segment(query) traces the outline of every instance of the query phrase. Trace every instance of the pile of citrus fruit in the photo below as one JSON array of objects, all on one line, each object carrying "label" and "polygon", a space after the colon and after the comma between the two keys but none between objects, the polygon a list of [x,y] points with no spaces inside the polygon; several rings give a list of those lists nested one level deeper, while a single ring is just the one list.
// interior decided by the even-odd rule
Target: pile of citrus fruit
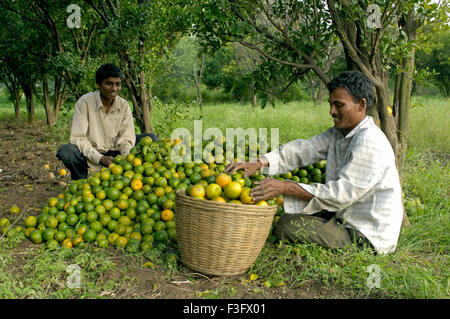
[{"label": "pile of citrus fruit", "polygon": [[[144,137],[128,156],[116,156],[112,164],[91,175],[86,179],[72,181],[64,191],[55,197],[49,198],[38,216],[28,216],[22,224],[11,231],[23,231],[26,237],[36,244],[44,244],[50,248],[64,247],[69,248],[93,244],[103,248],[112,246],[133,251],[163,248],[167,245],[176,245],[177,237],[175,228],[175,192],[180,189],[184,189],[188,195],[209,200],[241,204],[270,205],[278,205],[276,220],[283,212],[282,206],[283,202],[282,196],[266,201],[254,203],[249,195],[256,182],[266,177],[262,174],[258,173],[248,178],[243,178],[242,172],[238,171],[231,176],[223,173],[229,162],[212,153],[209,160],[198,163],[191,162],[178,164],[171,160],[171,151],[181,140],[166,140],[154,142],[148,137]],[[298,182],[308,183],[324,181],[326,161],[322,161],[275,177],[282,180],[289,179]],[[9,220],[5,218],[0,221],[0,232],[5,233],[11,228]],[[191,142],[192,150],[196,146]]]}]

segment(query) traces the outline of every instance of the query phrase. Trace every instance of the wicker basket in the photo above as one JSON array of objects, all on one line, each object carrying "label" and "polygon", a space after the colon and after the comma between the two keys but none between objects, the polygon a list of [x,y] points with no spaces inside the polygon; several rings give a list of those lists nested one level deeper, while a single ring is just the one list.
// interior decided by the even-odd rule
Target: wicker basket
[{"label": "wicker basket", "polygon": [[268,236],[276,210],[276,206],[265,206],[230,204],[194,198],[186,195],[183,189],[176,192],[176,229],[181,259],[184,265],[191,269],[204,274],[219,276],[230,276],[244,273],[254,262],[258,256]]}]

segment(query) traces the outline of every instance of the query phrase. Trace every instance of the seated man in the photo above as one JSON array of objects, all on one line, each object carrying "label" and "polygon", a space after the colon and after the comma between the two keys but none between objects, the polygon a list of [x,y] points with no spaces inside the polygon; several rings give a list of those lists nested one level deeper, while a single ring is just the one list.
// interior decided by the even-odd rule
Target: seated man
[{"label": "seated man", "polygon": [[245,176],[252,175],[263,166],[268,167],[268,175],[276,175],[326,159],[327,163],[325,184],[305,184],[279,180],[269,177],[257,183],[251,194],[255,201],[270,199],[284,194],[284,208],[286,213],[278,220],[273,232],[281,240],[313,242],[325,247],[340,248],[355,242],[369,245],[379,253],[387,253],[395,251],[400,231],[403,215],[401,187],[393,150],[385,135],[375,124],[372,118],[366,114],[374,99],[374,89],[371,83],[360,71],[349,71],[340,75],[328,84],[330,109],[330,114],[334,120],[334,126],[308,140],[298,139],[283,145],[278,149],[266,154],[253,163],[235,163],[228,166],[225,172],[232,173],[239,169],[245,169]]},{"label": "seated man", "polygon": [[120,154],[124,156],[128,155],[132,147],[138,143],[142,137],[149,136],[155,141],[159,139],[153,133],[135,135],[135,131],[132,113],[128,102],[119,96],[123,74],[119,68],[112,64],[104,64],[97,70],[95,79],[97,90],[83,95],[76,103],[73,117],[69,144],[63,145],[58,151],[56,155],[70,171],[72,180],[87,178],[89,168],[93,171],[98,171],[103,166],[109,166],[112,162],[114,157]]}]

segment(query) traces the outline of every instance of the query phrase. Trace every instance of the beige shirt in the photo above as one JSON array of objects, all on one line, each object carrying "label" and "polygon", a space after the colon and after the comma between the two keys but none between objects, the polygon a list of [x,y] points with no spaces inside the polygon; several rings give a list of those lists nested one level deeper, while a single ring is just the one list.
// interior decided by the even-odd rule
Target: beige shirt
[{"label": "beige shirt", "polygon": [[121,155],[128,155],[135,142],[135,131],[132,113],[129,105],[127,101],[121,97],[117,96],[108,113],[102,103],[99,90],[83,95],[76,103],[72,123],[70,138],[69,142],[77,146],[84,156],[87,158],[89,167],[95,171],[101,168],[100,160],[105,152],[112,150],[120,151]]},{"label": "beige shirt", "polygon": [[344,224],[361,232],[372,244],[378,253],[386,253],[395,251],[402,223],[403,211],[400,179],[396,168],[394,152],[384,133],[374,123],[372,117],[367,117],[346,136],[334,127],[308,140],[298,139],[284,145],[272,152],[265,154],[264,158],[269,162],[268,175],[276,175],[326,159],[326,181],[323,185],[319,183],[307,184],[299,183],[299,185],[315,197],[309,203],[292,196],[285,196],[284,205],[286,213],[298,213],[311,214],[324,210],[336,212],[336,217],[344,220]]}]

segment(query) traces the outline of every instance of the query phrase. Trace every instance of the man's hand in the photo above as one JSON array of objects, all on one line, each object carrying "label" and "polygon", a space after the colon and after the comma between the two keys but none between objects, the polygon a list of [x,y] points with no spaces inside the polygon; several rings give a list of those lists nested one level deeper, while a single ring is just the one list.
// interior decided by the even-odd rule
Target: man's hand
[{"label": "man's hand", "polygon": [[246,178],[250,176],[255,174],[262,166],[262,163],[258,160],[258,161],[253,163],[247,162],[239,162],[230,164],[224,171],[226,173],[230,175],[232,175],[235,171],[243,169],[244,171],[244,178]]},{"label": "man's hand", "polygon": [[106,167],[107,167],[112,163],[114,158],[111,156],[103,156],[100,160],[100,164],[101,164]]},{"label": "man's hand", "polygon": [[310,201],[313,197],[313,195],[309,193],[296,183],[288,181],[283,181],[273,178],[268,177],[258,182],[255,182],[256,187],[252,189],[250,195],[255,202],[271,199],[276,197],[280,195],[288,195],[295,196],[301,199],[306,201]]},{"label": "man's hand", "polygon": [[252,189],[250,195],[255,202],[257,202],[274,198],[280,195],[284,195],[286,188],[286,182],[273,178],[268,177],[260,181],[255,182],[256,187]]}]

